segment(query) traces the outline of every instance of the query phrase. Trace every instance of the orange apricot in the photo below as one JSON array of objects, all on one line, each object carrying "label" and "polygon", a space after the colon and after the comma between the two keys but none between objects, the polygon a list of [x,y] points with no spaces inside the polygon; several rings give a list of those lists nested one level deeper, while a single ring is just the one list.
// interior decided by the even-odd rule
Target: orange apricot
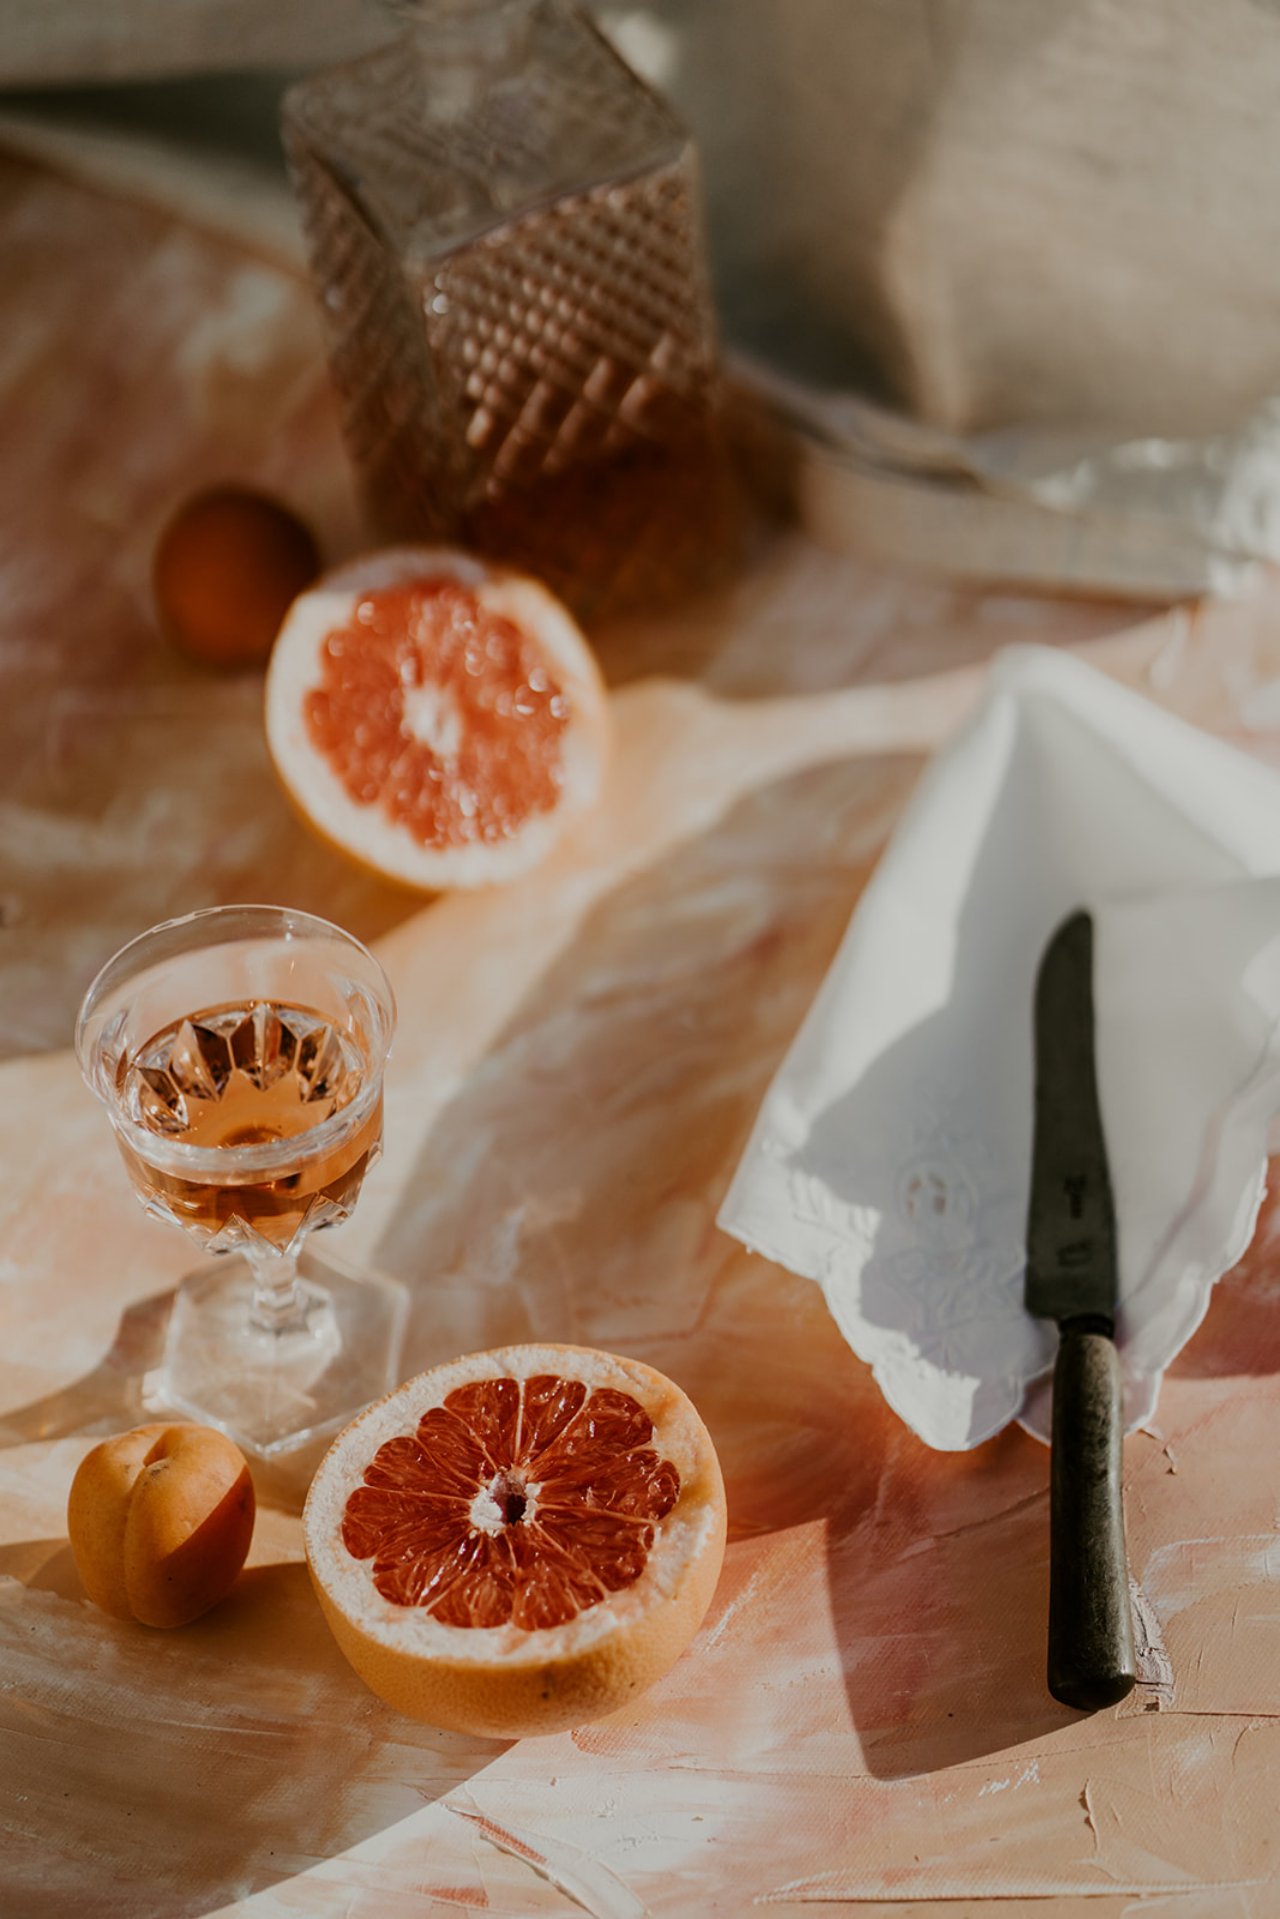
[{"label": "orange apricot", "polygon": [[199,1617],[225,1595],[240,1572],[249,1549],[255,1518],[255,1494],[247,1462],[233,1442],[217,1430],[190,1423],[156,1423],[116,1436],[97,1445],[79,1465],[69,1493],[67,1519],[70,1542],[86,1596],[110,1615],[158,1627],[176,1627]]},{"label": "orange apricot", "polygon": [[294,598],[315,579],[321,562],[310,531],[290,510],[268,496],[246,488],[223,485],[198,494],[182,505],[164,528],[154,553],[152,580],[156,611],[165,634],[190,657],[210,666],[235,669],[264,664],[284,615]]}]

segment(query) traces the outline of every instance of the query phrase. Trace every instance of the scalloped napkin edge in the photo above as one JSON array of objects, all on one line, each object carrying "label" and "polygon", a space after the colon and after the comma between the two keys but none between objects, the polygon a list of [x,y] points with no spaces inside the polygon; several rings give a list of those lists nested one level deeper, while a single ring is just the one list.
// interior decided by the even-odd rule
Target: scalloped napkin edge
[{"label": "scalloped napkin edge", "polygon": [[1026,646],[996,658],[978,711],[927,769],[856,909],[839,951],[768,1093],[718,1218],[722,1229],[776,1262],[819,1282],[845,1339],[870,1366],[889,1403],[928,1445],[949,1451],[977,1446],[1013,1419],[1047,1439],[1056,1330],[1024,1313],[1022,1292],[1032,1113],[1031,995],[1038,958],[1056,924],[1082,903],[1094,912],[1098,1075],[1116,1199],[1121,1270],[1118,1327],[1129,1429],[1152,1417],[1163,1372],[1203,1319],[1213,1282],[1245,1252],[1265,1189],[1268,1125],[1280,1106],[1280,775],[1065,654]]}]

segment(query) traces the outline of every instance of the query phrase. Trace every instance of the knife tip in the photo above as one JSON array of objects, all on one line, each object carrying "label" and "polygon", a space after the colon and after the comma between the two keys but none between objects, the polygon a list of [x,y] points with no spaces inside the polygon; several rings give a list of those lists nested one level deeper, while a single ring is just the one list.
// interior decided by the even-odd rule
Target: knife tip
[{"label": "knife tip", "polygon": [[1059,923],[1043,948],[1037,972],[1037,983],[1042,983],[1047,973],[1058,963],[1065,963],[1087,976],[1091,976],[1093,943],[1093,915],[1086,908],[1077,908]]}]

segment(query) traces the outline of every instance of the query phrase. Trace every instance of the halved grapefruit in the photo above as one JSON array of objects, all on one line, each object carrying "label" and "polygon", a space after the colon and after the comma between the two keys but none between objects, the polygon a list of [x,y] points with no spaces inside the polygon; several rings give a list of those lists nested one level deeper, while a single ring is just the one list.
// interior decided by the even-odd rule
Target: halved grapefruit
[{"label": "halved grapefruit", "polygon": [[389,1704],[426,1723],[479,1735],[509,1737],[563,1730],[614,1710],[662,1676],[688,1646],[710,1603],[723,1559],[726,1517],[722,1478],[711,1439],[688,1397],[668,1379],[640,1362],[568,1345],[527,1345],[464,1357],[413,1379],[359,1416],[336,1440],[317,1470],[304,1510],[304,1538],[313,1583],[338,1644],[364,1681]]},{"label": "halved grapefruit", "polygon": [[607,751],[607,705],[599,671],[586,641],[564,607],[539,583],[453,550],[407,547],[376,553],[327,575],[294,602],[277,637],[266,681],[266,729],[269,748],[285,789],[308,822],[339,848],[390,879],[431,891],[504,881],[534,866],[599,792]]}]

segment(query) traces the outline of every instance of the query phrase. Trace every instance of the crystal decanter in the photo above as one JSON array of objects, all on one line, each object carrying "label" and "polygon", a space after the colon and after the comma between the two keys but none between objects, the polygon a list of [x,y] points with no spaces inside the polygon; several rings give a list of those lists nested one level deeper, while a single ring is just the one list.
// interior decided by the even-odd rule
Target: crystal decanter
[{"label": "crystal decanter", "polygon": [[704,259],[696,152],[687,131],[568,0],[400,0],[401,38],[371,55],[295,84],[284,100],[283,139],[305,223],[349,445],[371,523],[382,537],[458,541],[541,576],[586,614],[662,604],[718,574],[732,554],[738,517],[719,419],[714,315]]}]

